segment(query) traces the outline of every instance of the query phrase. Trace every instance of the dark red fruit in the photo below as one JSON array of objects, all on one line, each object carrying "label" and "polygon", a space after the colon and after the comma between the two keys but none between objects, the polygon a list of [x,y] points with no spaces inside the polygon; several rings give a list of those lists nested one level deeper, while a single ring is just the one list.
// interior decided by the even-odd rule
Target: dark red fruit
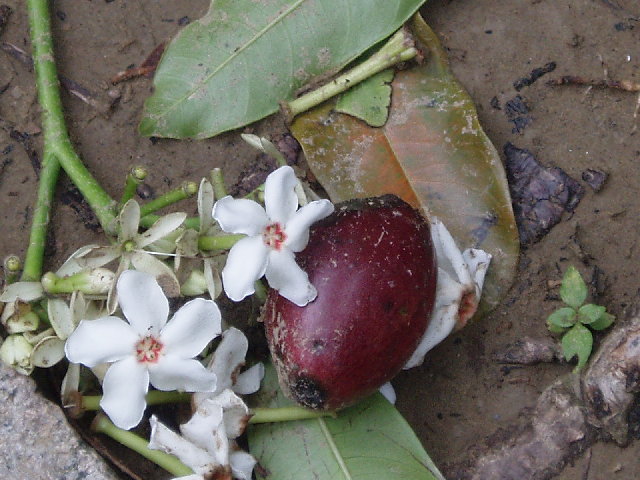
[{"label": "dark red fruit", "polygon": [[319,293],[316,300],[304,307],[298,307],[273,290],[269,292],[263,316],[268,340],[281,385],[286,395],[303,406],[316,409],[335,410],[351,404],[373,392],[397,374],[412,354],[426,329],[434,301],[436,282],[436,263],[428,224],[418,211],[393,195],[352,201],[337,205],[333,214],[311,228],[309,245],[295,257]]}]

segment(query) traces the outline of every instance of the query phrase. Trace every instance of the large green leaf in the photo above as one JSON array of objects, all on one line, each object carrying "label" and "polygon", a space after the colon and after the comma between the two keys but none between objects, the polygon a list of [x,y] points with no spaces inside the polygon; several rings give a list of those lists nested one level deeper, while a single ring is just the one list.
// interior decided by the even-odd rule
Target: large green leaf
[{"label": "large green leaf", "polygon": [[[306,420],[255,425],[251,425],[249,431],[250,451],[269,474],[266,478],[276,480],[297,480],[311,478],[318,480],[368,480],[372,478],[390,480],[444,480],[410,427],[394,407],[379,393],[348,409],[341,411],[336,418],[328,417]],[[275,370],[269,366],[261,392],[262,406],[278,407],[292,405],[278,390]]]},{"label": "large green leaf", "polygon": [[436,36],[420,17],[416,17],[412,24],[412,31],[426,58],[425,64],[397,72],[392,85],[392,102],[388,120],[382,128],[374,128],[355,118],[333,111],[334,102],[329,102],[298,117],[292,126],[293,135],[300,141],[311,169],[333,201],[393,193],[416,207],[422,207],[428,215],[435,215],[445,223],[461,248],[475,247],[484,249],[493,255],[482,300],[481,311],[485,311],[497,305],[508,289],[514,276],[519,250],[519,244],[506,177],[498,153],[481,128],[473,102],[451,73],[445,54]]},{"label": "large green leaf", "polygon": [[142,135],[178,138],[206,138],[250,123],[277,111],[280,101],[293,99],[297,89],[321,75],[337,71],[373,45],[388,36],[405,22],[425,0],[213,0],[207,14],[181,31],[168,47],[155,74],[153,95],[147,99],[139,130]]}]

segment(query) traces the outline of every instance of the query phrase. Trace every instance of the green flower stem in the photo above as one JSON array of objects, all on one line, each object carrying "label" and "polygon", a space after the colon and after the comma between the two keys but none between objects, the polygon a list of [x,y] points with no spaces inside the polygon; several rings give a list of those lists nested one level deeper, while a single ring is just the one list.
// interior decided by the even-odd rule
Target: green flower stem
[{"label": "green flower stem", "polygon": [[[191,394],[183,392],[169,391],[163,391],[151,390],[145,397],[147,405],[173,404],[176,403],[188,403],[191,399]],[[86,411],[95,411],[100,410],[100,403],[102,396],[97,395],[95,396],[81,396],[81,402],[80,409]]]},{"label": "green flower stem", "polygon": [[98,295],[107,294],[113,277],[107,277],[95,269],[94,271],[81,271],[75,274],[64,277],[60,277],[52,272],[45,273],[42,277],[41,282],[45,291],[52,294],[68,294],[76,291],[80,291],[85,294],[94,295]]},{"label": "green flower stem", "polygon": [[[160,215],[150,214],[141,218],[139,225],[143,228],[148,228],[152,226],[160,217]],[[182,225],[187,228],[198,230],[199,228],[199,217],[189,217],[184,221]]]},{"label": "green flower stem", "polygon": [[118,428],[103,414],[98,414],[94,420],[91,427],[93,431],[107,435],[121,444],[135,451],[146,458],[150,460],[173,475],[178,477],[190,475],[194,473],[192,469],[182,463],[177,457],[158,450],[149,449],[149,443],[143,438],[129,431]]},{"label": "green flower stem", "polygon": [[41,167],[35,208],[31,226],[29,244],[26,252],[24,266],[21,278],[24,281],[38,281],[42,273],[43,265],[44,249],[46,244],[47,230],[50,218],[50,211],[57,181],[60,169],[60,164],[56,158],[52,153],[45,150]]},{"label": "green flower stem", "polygon": [[293,407],[270,408],[256,408],[252,409],[253,415],[250,420],[249,423],[253,424],[272,423],[299,420],[310,419],[328,416],[336,417],[335,412],[320,411],[316,411],[303,408],[302,407],[292,406]]},{"label": "green flower stem", "polygon": [[[39,273],[38,261],[32,258],[40,255],[39,237],[43,236],[47,223],[41,220],[49,218],[49,208],[58,171],[61,166],[81,192],[93,210],[106,233],[112,233],[115,203],[90,174],[72,147],[64,120],[58,79],[54,56],[48,0],[27,0],[27,6],[30,25],[36,85],[38,93],[38,100],[42,110],[42,129],[44,133],[44,148],[41,181],[32,231],[32,241],[29,248],[34,252],[25,259],[25,274],[28,279]],[[42,232],[33,238],[34,229]]]},{"label": "green flower stem", "polygon": [[266,302],[267,296],[267,289],[265,286],[264,282],[260,279],[258,279],[254,284],[255,293],[254,294],[257,299],[262,303]]},{"label": "green flower stem", "polygon": [[228,250],[240,240],[245,237],[245,235],[239,234],[228,234],[230,235],[210,236],[203,236],[199,237],[198,244],[199,249],[204,251],[217,250]]},{"label": "green flower stem", "polygon": [[412,43],[411,38],[405,30],[401,29],[389,39],[387,43],[377,52],[365,61],[329,83],[290,102],[283,104],[283,109],[290,121],[299,114],[306,111],[339,94],[381,71],[401,62],[407,61],[415,57],[419,52],[411,45],[407,47],[407,43]]},{"label": "green flower stem", "polygon": [[120,200],[119,205],[121,207],[128,201],[133,198],[136,192],[137,188],[146,177],[147,175],[147,171],[144,167],[140,166],[136,166],[131,169],[126,178],[122,196]]},{"label": "green flower stem", "polygon": [[213,187],[214,193],[214,198],[219,199],[225,197],[227,193],[222,172],[220,168],[214,168],[210,173],[210,177],[211,183]]},{"label": "green flower stem", "polygon": [[141,206],[140,211],[141,217],[144,217],[159,210],[192,196],[198,191],[198,187],[196,183],[192,182],[184,182],[181,186],[164,194],[157,198]]}]

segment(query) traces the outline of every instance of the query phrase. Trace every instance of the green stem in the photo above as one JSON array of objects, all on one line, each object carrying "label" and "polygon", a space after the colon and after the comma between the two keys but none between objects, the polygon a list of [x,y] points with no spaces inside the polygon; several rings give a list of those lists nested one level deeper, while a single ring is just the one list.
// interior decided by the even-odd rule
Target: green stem
[{"label": "green stem", "polygon": [[227,250],[237,243],[240,239],[245,238],[245,235],[239,234],[228,234],[230,235],[210,236],[203,236],[199,237],[198,242],[198,246],[200,250],[208,251],[213,250]]},{"label": "green stem", "polygon": [[136,192],[137,188],[146,177],[147,175],[147,171],[144,167],[140,166],[136,166],[131,169],[126,178],[125,185],[122,196],[119,203],[120,208],[128,201],[133,198]]},{"label": "green stem", "polygon": [[[139,225],[143,228],[148,228],[152,226],[160,217],[160,215],[150,214],[141,218]],[[194,229],[198,231],[200,222],[198,217],[188,217],[182,225],[186,228]]]},{"label": "green stem", "polygon": [[210,173],[210,177],[211,183],[213,187],[214,193],[214,198],[219,199],[225,197],[227,193],[224,182],[222,171],[220,168],[214,168]]},{"label": "green stem", "polygon": [[143,438],[129,431],[118,428],[103,414],[98,414],[94,420],[91,427],[93,431],[107,435],[116,441],[142,455],[170,473],[178,477],[190,475],[194,473],[192,469],[182,463],[177,457],[158,450],[149,449],[149,443]]},{"label": "green stem", "polygon": [[140,211],[141,217],[144,217],[161,209],[168,206],[190,197],[197,193],[198,187],[196,183],[192,182],[184,182],[181,186],[164,194],[157,198],[141,206]]},{"label": "green stem", "polygon": [[328,416],[334,417],[337,415],[333,412],[321,411],[316,411],[303,408],[302,407],[292,406],[293,407],[270,408],[256,408],[252,409],[252,416],[249,423],[254,424],[271,423],[300,420],[318,418]]},{"label": "green stem", "polygon": [[[145,398],[147,405],[173,404],[176,403],[188,403],[191,399],[191,394],[183,392],[169,391],[161,391],[153,390],[148,392]],[[100,403],[102,396],[97,395],[95,396],[81,396],[81,410],[88,411],[95,411],[100,410]]]},{"label": "green stem", "polygon": [[[72,147],[65,124],[60,96],[60,91],[54,55],[49,8],[49,2],[45,0],[27,0],[27,6],[30,25],[35,76],[39,103],[42,110],[42,129],[44,133],[44,144],[43,165],[41,176],[49,179],[47,184],[39,191],[46,189],[52,193],[51,178],[55,179],[60,166],[62,167],[84,196],[107,233],[112,233],[115,203],[90,174]],[[39,199],[37,203],[40,207],[42,217],[48,217],[48,204],[44,201],[48,195],[41,198],[39,193]],[[31,267],[31,262],[39,263],[29,259],[27,275],[37,272],[37,267]],[[35,229],[42,229],[42,223],[34,221]],[[39,246],[35,245],[33,255],[39,255]],[[44,169],[51,169],[47,173]]]},{"label": "green stem", "polygon": [[337,95],[379,72],[396,64],[414,58],[418,52],[413,46],[406,46],[407,41],[413,43],[405,30],[401,29],[389,39],[387,43],[377,52],[364,62],[338,77],[331,82],[294,100],[283,105],[283,109],[290,120],[300,113],[304,112]]},{"label": "green stem", "polygon": [[265,285],[261,279],[258,279],[254,284],[255,293],[254,294],[256,298],[261,302],[259,303],[265,303],[267,298],[267,289]]}]

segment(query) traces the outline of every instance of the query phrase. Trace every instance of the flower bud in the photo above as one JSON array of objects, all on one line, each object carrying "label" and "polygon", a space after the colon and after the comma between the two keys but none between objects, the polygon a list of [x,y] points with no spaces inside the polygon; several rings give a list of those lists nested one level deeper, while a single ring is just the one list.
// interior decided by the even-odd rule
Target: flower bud
[{"label": "flower bud", "polygon": [[192,270],[185,282],[181,285],[181,294],[187,296],[194,296],[201,295],[207,292],[207,284],[204,273],[198,270]]},{"label": "flower bud", "polygon": [[33,349],[33,346],[21,335],[14,334],[6,338],[4,342],[0,347],[0,360],[6,365],[10,366],[20,373],[27,375],[29,375],[33,369],[30,361],[30,357]]}]

